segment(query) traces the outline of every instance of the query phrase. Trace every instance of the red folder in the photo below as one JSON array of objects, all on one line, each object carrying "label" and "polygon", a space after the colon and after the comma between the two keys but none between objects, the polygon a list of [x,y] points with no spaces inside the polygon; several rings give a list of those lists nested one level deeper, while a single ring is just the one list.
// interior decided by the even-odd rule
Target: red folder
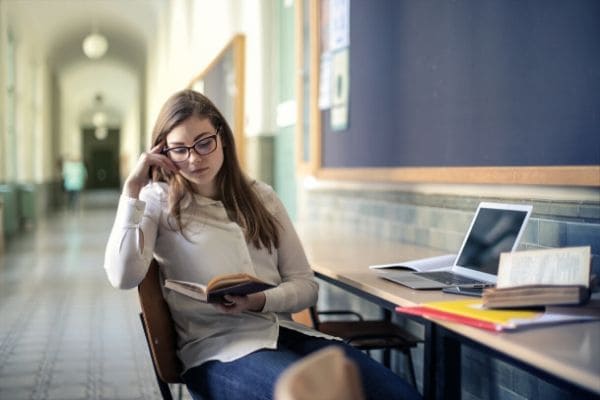
[{"label": "red folder", "polygon": [[490,322],[446,312],[422,306],[406,307],[399,307],[401,306],[395,308],[397,312],[412,315],[421,316],[427,318],[433,318],[446,321],[459,323],[491,331],[502,331],[504,326]]}]

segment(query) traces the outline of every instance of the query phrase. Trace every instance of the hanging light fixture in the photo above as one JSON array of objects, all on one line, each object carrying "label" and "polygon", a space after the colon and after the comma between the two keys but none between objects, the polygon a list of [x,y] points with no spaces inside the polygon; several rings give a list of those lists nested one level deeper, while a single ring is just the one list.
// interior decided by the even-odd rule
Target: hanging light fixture
[{"label": "hanging light fixture", "polygon": [[94,126],[94,134],[97,140],[103,140],[107,138],[108,134],[108,117],[105,111],[103,104],[103,98],[102,94],[98,93],[95,97],[94,102],[94,106],[95,110],[92,116],[92,123]]},{"label": "hanging light fixture", "polygon": [[101,58],[105,54],[108,49],[108,42],[105,36],[98,33],[97,29],[93,29],[91,33],[84,38],[82,46],[84,54],[91,59],[96,59]]},{"label": "hanging light fixture", "polygon": [[92,117],[92,122],[95,127],[104,126],[107,124],[107,116],[103,111],[99,110],[94,113]]},{"label": "hanging light fixture", "polygon": [[107,138],[108,136],[108,128],[105,126],[98,126],[100,127],[96,127],[94,131],[94,135],[96,138],[96,139],[101,141]]}]

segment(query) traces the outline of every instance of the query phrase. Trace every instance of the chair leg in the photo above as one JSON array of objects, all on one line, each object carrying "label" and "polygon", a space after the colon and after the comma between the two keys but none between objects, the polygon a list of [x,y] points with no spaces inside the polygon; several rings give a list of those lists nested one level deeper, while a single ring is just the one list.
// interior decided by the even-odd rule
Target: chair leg
[{"label": "chair leg", "polygon": [[411,383],[413,387],[417,388],[416,378],[410,348],[404,352],[405,362],[405,367],[409,376],[410,382]]},{"label": "chair leg", "polygon": [[170,390],[169,385],[163,381],[157,376],[158,381],[157,381],[163,400],[173,400],[171,391]]},{"label": "chair leg", "polygon": [[384,350],[383,348],[382,360],[382,364],[387,368],[391,368],[391,349],[387,348],[385,348]]}]

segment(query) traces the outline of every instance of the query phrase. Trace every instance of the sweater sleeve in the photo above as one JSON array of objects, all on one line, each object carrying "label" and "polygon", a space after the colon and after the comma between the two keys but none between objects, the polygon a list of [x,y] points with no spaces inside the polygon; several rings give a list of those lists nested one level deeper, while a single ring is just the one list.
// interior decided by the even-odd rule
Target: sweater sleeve
[{"label": "sweater sleeve", "polygon": [[269,312],[297,312],[316,304],[318,293],[318,285],[314,278],[314,274],[309,264],[300,240],[285,208],[273,192],[275,215],[280,225],[279,246],[277,250],[278,268],[282,281],[276,288],[265,291],[266,300],[262,311]]},{"label": "sweater sleeve", "polygon": [[121,195],[119,202],[116,217],[110,234],[105,253],[104,267],[111,285],[121,289],[128,289],[136,287],[145,276],[152,257],[161,213],[160,200],[160,193],[157,192],[156,187],[146,186],[140,194],[140,200]]}]

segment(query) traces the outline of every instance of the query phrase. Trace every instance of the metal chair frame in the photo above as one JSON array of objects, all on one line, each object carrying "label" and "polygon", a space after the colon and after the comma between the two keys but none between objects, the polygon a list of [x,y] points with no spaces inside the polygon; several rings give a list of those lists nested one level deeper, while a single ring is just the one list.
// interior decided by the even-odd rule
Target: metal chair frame
[{"label": "metal chair frame", "polygon": [[[383,363],[386,367],[390,368],[390,351],[395,350],[404,354],[405,366],[410,383],[416,388],[416,379],[411,352],[422,340],[386,318],[381,320],[365,320],[361,314],[350,310],[334,310],[320,311],[314,306],[309,308],[310,315],[314,328],[324,333],[341,338],[347,343],[358,349],[363,350],[370,354],[370,350],[384,350]],[[342,320],[320,321],[320,315],[331,316],[352,316],[354,320]]]}]

